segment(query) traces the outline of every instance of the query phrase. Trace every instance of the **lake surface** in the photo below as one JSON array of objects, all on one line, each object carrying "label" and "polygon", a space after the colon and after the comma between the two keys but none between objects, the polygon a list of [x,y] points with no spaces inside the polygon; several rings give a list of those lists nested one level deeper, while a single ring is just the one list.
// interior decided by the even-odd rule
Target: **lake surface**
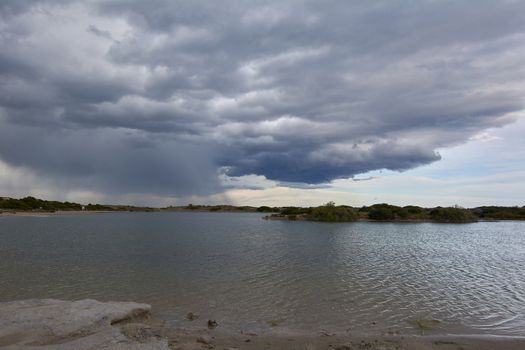
[{"label": "lake surface", "polygon": [[[151,303],[156,314],[177,326],[202,329],[207,319],[217,319],[220,329],[232,331],[322,331],[374,334],[390,332],[411,333],[421,332],[409,322],[420,319],[437,319],[443,322],[435,333],[525,335],[525,222],[487,222],[459,225],[417,223],[355,223],[331,224],[261,220],[262,214],[205,213],[116,213],[78,216],[26,217],[0,217],[0,301],[30,298],[41,298],[118,300]],[[190,322],[183,319],[188,312],[200,314],[199,320]],[[269,320],[283,321],[278,327],[270,328]]]}]

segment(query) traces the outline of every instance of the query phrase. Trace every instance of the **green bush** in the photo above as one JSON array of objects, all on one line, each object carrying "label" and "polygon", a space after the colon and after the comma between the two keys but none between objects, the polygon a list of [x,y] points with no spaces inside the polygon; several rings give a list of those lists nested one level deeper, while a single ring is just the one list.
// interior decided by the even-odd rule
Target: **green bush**
[{"label": "green bush", "polygon": [[106,211],[113,210],[113,208],[112,207],[98,204],[93,204],[89,203],[91,204],[86,205],[85,209],[89,211]]},{"label": "green bush", "polygon": [[412,215],[416,215],[420,214],[424,211],[423,208],[416,206],[406,206],[402,208],[408,212],[408,213]]},{"label": "green bush", "polygon": [[312,208],[308,218],[315,221],[330,222],[347,222],[356,221],[359,217],[357,211],[353,208],[345,206],[326,205],[321,207]]},{"label": "green bush", "polygon": [[438,207],[430,211],[430,217],[433,221],[437,222],[448,223],[463,223],[474,222],[478,220],[469,210],[461,208],[444,208]]},{"label": "green bush", "polygon": [[274,208],[272,208],[268,206],[261,206],[256,209],[257,212],[274,212],[279,211]]},{"label": "green bush", "polygon": [[294,215],[307,214],[310,212],[310,208],[292,207],[286,207],[281,210],[280,214],[285,215]]},{"label": "green bush", "polygon": [[395,219],[395,215],[394,211],[390,208],[384,207],[378,207],[370,210],[368,214],[369,219],[374,220],[384,221],[387,220],[391,220]]},{"label": "green bush", "polygon": [[484,219],[493,220],[525,220],[525,207],[508,207],[488,206],[473,209],[472,212],[479,217]]}]

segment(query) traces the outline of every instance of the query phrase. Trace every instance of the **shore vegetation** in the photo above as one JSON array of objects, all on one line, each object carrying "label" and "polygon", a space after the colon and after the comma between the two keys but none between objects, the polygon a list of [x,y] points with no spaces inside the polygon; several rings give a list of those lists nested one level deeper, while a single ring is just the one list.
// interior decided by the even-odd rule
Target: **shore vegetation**
[{"label": "shore vegetation", "polygon": [[330,202],[324,205],[316,207],[286,207],[281,209],[279,213],[267,216],[268,219],[316,221],[325,222],[342,222],[365,221],[390,222],[425,222],[448,223],[470,223],[479,221],[500,220],[525,220],[525,207],[489,207],[463,208],[458,206],[426,208],[411,205],[402,207],[384,203],[375,204],[370,206],[364,206],[357,208],[344,205],[337,206],[334,202]]},{"label": "shore vegetation", "polygon": [[391,222],[425,222],[448,223],[467,223],[479,221],[504,220],[525,220],[525,206],[520,207],[486,206],[471,208],[463,208],[458,206],[426,208],[412,205],[404,206],[398,206],[385,203],[374,204],[369,206],[355,207],[344,205],[337,205],[332,201],[318,207],[285,207],[217,205],[202,205],[190,204],[183,206],[171,206],[159,208],[123,205],[95,204],[82,204],[71,202],[50,201],[29,196],[18,199],[0,196],[0,212],[44,212],[81,211],[126,211],[159,212],[242,212],[267,213],[266,219],[315,221],[320,222],[343,222],[366,221]]}]

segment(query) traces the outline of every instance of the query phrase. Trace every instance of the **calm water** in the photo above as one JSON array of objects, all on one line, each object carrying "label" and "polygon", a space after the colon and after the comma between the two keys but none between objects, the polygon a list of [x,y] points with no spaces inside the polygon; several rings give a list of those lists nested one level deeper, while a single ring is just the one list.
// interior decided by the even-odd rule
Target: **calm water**
[{"label": "calm water", "polygon": [[[221,329],[265,331],[270,329],[269,320],[285,320],[275,331],[315,331],[324,330],[355,333],[418,332],[408,321],[419,319],[440,319],[443,326],[436,332],[470,334],[525,335],[525,222],[492,222],[462,225],[361,223],[335,224],[271,221],[262,220],[259,214],[193,213],[117,213],[72,217],[0,217],[0,301],[48,297],[66,299],[94,298],[101,300],[119,300],[151,303],[158,315],[179,326],[200,328],[208,318],[218,319]],[[193,322],[184,321],[184,316],[190,311],[201,315],[200,319]]]}]

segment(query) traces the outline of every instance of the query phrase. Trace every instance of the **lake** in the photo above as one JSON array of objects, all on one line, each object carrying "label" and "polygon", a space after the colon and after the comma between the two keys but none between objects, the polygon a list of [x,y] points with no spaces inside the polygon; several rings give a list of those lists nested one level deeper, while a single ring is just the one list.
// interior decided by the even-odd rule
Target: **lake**
[{"label": "lake", "polygon": [[[221,330],[240,331],[316,332],[322,330],[355,334],[420,333],[412,321],[436,319],[441,321],[439,327],[431,332],[458,334],[525,335],[525,222],[483,222],[472,224],[390,223],[320,223],[262,220],[262,214],[246,213],[181,213],[119,213],[72,216],[26,217],[0,217],[0,301],[33,298],[83,299],[92,298],[104,301],[134,301],[152,304],[156,315],[179,327],[202,328],[206,319],[217,319]],[[190,322],[184,319],[188,311],[200,315],[199,320]],[[280,325],[271,328],[272,320]]]}]

